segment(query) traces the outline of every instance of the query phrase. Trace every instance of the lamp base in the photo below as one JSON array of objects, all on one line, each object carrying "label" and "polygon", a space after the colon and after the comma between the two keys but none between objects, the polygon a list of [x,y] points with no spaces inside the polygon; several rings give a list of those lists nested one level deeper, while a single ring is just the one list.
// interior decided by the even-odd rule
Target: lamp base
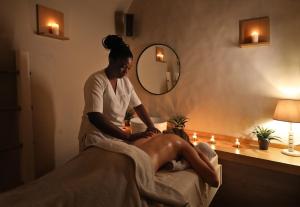
[{"label": "lamp base", "polygon": [[300,152],[295,150],[294,149],[291,153],[288,149],[283,149],[282,152],[283,154],[291,156],[298,157],[300,156]]}]

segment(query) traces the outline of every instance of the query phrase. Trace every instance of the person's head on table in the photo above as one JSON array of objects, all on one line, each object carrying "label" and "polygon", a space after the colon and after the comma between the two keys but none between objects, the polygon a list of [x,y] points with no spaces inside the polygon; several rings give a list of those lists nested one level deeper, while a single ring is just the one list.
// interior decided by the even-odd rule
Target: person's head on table
[{"label": "person's head on table", "polygon": [[131,68],[133,56],[131,51],[129,47],[123,40],[120,36],[114,35],[107,35],[102,41],[102,43],[103,47],[110,50],[109,57],[109,64],[107,68],[106,69],[106,73],[109,79],[121,78],[125,76],[130,68]]}]

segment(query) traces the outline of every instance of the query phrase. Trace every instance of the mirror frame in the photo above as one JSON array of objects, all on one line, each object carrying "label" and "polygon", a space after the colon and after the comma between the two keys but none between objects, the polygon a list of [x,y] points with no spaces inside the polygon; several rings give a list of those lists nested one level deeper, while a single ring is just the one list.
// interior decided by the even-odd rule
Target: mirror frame
[{"label": "mirror frame", "polygon": [[[153,95],[163,95],[173,90],[176,86],[177,85],[180,78],[181,72],[181,66],[179,57],[173,48],[172,49],[169,45],[161,43],[153,43],[144,48],[139,55],[136,64],[136,75],[139,83],[144,90]],[[151,92],[147,89],[144,86],[141,82],[139,77],[138,74],[138,64],[141,57],[144,52],[149,48],[156,45],[161,45],[166,47],[170,49],[174,53],[177,58],[177,64],[179,68],[179,74],[178,79],[177,79],[175,84],[174,85],[171,89],[166,91],[166,92],[158,94],[156,93]]]}]

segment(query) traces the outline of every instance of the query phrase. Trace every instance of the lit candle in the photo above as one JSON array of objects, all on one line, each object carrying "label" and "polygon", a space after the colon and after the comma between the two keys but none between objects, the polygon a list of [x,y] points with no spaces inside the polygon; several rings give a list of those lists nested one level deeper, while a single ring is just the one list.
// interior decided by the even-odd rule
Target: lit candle
[{"label": "lit candle", "polygon": [[251,33],[252,43],[258,43],[259,39],[259,33],[256,31],[254,31]]},{"label": "lit candle", "polygon": [[47,26],[48,26],[48,31],[50,34],[59,35],[59,24],[51,22],[49,22]]},{"label": "lit candle", "polygon": [[215,146],[216,145],[212,144],[210,145],[211,149],[215,150]]},{"label": "lit candle", "polygon": [[195,147],[197,145],[197,141],[193,141],[192,143]]},{"label": "lit candle", "polygon": [[240,149],[238,148],[235,149],[235,154],[240,154]]},{"label": "lit candle", "polygon": [[53,34],[55,35],[59,35],[59,24],[55,23],[52,24]]},{"label": "lit candle", "polygon": [[195,141],[197,138],[197,133],[195,131],[192,136],[193,140]]},{"label": "lit candle", "polygon": [[238,148],[240,147],[240,143],[238,138],[237,138],[234,145],[237,149]]},{"label": "lit candle", "polygon": [[216,142],[214,136],[215,135],[212,135],[209,142],[212,144],[215,144]]},{"label": "lit candle", "polygon": [[164,55],[160,52],[158,53],[157,54],[157,58],[159,61],[163,61],[164,59]]},{"label": "lit candle", "polygon": [[51,21],[50,24],[49,22],[47,26],[48,30],[48,33],[53,34],[53,29],[52,24],[53,24]]}]

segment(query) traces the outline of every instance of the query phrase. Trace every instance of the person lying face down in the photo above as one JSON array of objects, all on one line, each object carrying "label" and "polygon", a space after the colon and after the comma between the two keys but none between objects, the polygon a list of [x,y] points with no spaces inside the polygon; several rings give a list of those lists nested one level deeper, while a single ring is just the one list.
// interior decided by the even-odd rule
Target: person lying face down
[{"label": "person lying face down", "polygon": [[[216,171],[205,155],[201,151],[197,150],[186,141],[174,134],[163,134],[157,129],[156,129],[147,112],[136,93],[130,81],[126,76],[132,65],[133,56],[128,45],[124,42],[122,38],[116,35],[109,35],[102,40],[103,47],[110,50],[108,66],[102,70],[93,73],[87,80],[84,87],[84,97],[85,103],[79,136],[80,150],[82,150],[88,146],[96,143],[101,139],[113,139],[123,141],[129,144],[135,145],[144,151],[150,156],[153,166],[156,171],[167,162],[181,156],[188,161],[197,174],[203,178],[205,182],[214,187],[219,186],[219,180]],[[134,109],[136,113],[148,128],[143,132],[128,134],[121,129],[126,111],[129,106]]]}]

